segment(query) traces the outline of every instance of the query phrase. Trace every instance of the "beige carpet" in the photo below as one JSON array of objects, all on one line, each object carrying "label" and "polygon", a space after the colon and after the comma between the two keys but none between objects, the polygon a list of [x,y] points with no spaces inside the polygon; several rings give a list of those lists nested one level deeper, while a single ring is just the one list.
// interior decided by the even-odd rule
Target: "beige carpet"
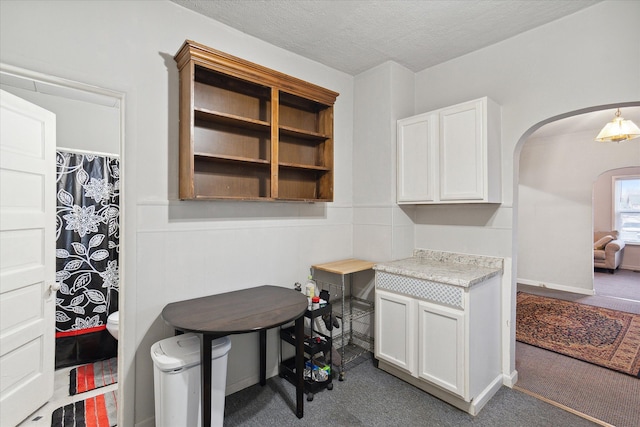
[{"label": "beige carpet", "polygon": [[523,343],[516,342],[516,366],[518,373],[517,387],[526,390],[579,412],[618,427],[640,427],[640,380],[627,375]]},{"label": "beige carpet", "polygon": [[594,272],[594,280],[596,295],[601,296],[607,296],[622,299],[626,299],[640,301],[640,272],[636,272],[629,270],[617,270],[614,274],[598,272]]},{"label": "beige carpet", "polygon": [[[640,379],[585,362],[522,343],[516,342],[516,368],[518,372],[518,380],[516,387],[617,427],[640,427]],[[587,296],[519,285],[518,289],[533,293],[634,313],[640,313],[640,287],[638,281],[640,274],[625,270],[618,271],[613,275],[606,273],[596,273],[596,296]],[[603,296],[615,286],[620,286],[631,294]],[[616,278],[627,283],[624,285],[611,285]]]}]

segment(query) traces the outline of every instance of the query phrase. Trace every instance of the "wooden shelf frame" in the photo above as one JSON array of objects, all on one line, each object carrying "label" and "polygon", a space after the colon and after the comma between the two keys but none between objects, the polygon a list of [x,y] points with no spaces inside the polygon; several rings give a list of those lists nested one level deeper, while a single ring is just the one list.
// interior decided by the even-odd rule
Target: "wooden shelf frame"
[{"label": "wooden shelf frame", "polygon": [[333,202],[333,109],[338,93],[191,41],[187,39],[175,57],[180,77],[180,143],[179,180],[180,200],[210,200],[221,199],[278,201]]}]

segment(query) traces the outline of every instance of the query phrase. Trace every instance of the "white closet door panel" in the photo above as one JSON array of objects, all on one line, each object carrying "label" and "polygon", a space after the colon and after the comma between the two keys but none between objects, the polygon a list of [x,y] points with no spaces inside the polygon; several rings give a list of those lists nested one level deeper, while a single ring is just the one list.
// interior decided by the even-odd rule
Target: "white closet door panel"
[{"label": "white closet door panel", "polygon": [[437,137],[438,127],[437,114],[421,115],[398,121],[397,135],[398,139],[398,147],[397,151],[398,165],[397,202],[417,202],[434,201],[438,198],[436,194],[437,184]]},{"label": "white closet door panel", "polygon": [[482,200],[484,196],[484,180],[486,159],[483,123],[483,104],[481,100],[441,110],[440,115],[440,200]]},{"label": "white closet door panel", "polygon": [[54,114],[4,91],[0,91],[0,260],[0,386],[0,406],[11,410],[0,410],[0,425],[16,425],[46,402],[53,395],[55,320],[54,316],[55,294],[52,288],[55,283],[55,120]]},{"label": "white closet door panel", "polygon": [[464,313],[459,310],[419,301],[418,306],[418,315],[419,323],[418,376],[460,396],[466,399],[465,377]]},{"label": "white closet door panel", "polygon": [[376,358],[386,361],[403,370],[415,376],[416,375],[415,352],[416,331],[415,324],[415,303],[413,299],[384,291],[376,290],[375,331],[374,342]]}]

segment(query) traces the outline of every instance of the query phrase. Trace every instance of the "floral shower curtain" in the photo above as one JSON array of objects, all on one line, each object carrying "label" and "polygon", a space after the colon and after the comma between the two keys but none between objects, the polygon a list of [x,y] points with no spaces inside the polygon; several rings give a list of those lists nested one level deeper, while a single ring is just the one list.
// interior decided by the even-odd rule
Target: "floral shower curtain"
[{"label": "floral shower curtain", "polygon": [[118,309],[119,276],[118,272],[119,248],[119,159],[90,154],[81,154],[58,151],[56,158],[57,170],[56,267],[56,280],[61,286],[56,297],[56,368],[101,360],[117,355],[117,342],[106,330],[107,316]]}]

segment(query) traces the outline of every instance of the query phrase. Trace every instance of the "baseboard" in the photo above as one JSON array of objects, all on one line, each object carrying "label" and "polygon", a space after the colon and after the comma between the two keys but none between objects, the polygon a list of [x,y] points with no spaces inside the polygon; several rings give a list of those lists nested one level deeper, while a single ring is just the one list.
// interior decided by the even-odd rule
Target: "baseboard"
[{"label": "baseboard", "polygon": [[[232,384],[227,384],[226,386],[225,395],[228,396],[234,393],[259,383],[260,380],[259,375],[253,375],[255,376],[248,377],[241,380]],[[135,424],[135,427],[155,427],[155,417],[151,417]],[[275,369],[267,373],[266,377],[268,379],[279,374],[277,366]]]},{"label": "baseboard", "polygon": [[[260,383],[259,373],[258,375],[250,376],[232,384],[227,384],[226,386],[225,395],[230,395],[237,392],[254,385]],[[279,374],[278,367],[270,372],[266,372],[266,379],[268,379]]]},{"label": "baseboard", "polygon": [[235,383],[231,384],[227,384],[225,392],[227,396],[249,387],[258,383],[259,383],[259,375],[249,377]]},{"label": "baseboard", "polygon": [[549,289],[587,295],[594,295],[596,291],[582,288],[579,288],[551,283],[543,283],[536,281],[525,279],[518,278],[516,283],[525,285]]},{"label": "baseboard", "polygon": [[604,427],[616,427],[612,425],[596,418],[592,416],[582,413],[571,408],[556,402],[552,400],[538,394],[525,389],[515,385],[514,389],[521,392],[559,408]]},{"label": "baseboard", "polygon": [[462,398],[431,384],[416,378],[392,365],[379,359],[378,364],[379,368],[432,395],[473,416],[476,416],[488,401],[492,398],[502,385],[502,376],[498,375],[476,398],[469,402],[466,401]]},{"label": "baseboard", "polygon": [[155,427],[155,417],[151,417],[135,424],[135,427]]},{"label": "baseboard", "polygon": [[480,411],[498,391],[502,387],[503,383],[502,375],[498,375],[477,397],[473,399],[471,409],[472,407],[472,412],[469,413],[472,415],[477,415]]},{"label": "baseboard", "polygon": [[502,379],[503,377],[503,385],[504,385],[512,389],[517,382],[518,380],[518,373],[516,369],[509,374],[503,374]]}]

